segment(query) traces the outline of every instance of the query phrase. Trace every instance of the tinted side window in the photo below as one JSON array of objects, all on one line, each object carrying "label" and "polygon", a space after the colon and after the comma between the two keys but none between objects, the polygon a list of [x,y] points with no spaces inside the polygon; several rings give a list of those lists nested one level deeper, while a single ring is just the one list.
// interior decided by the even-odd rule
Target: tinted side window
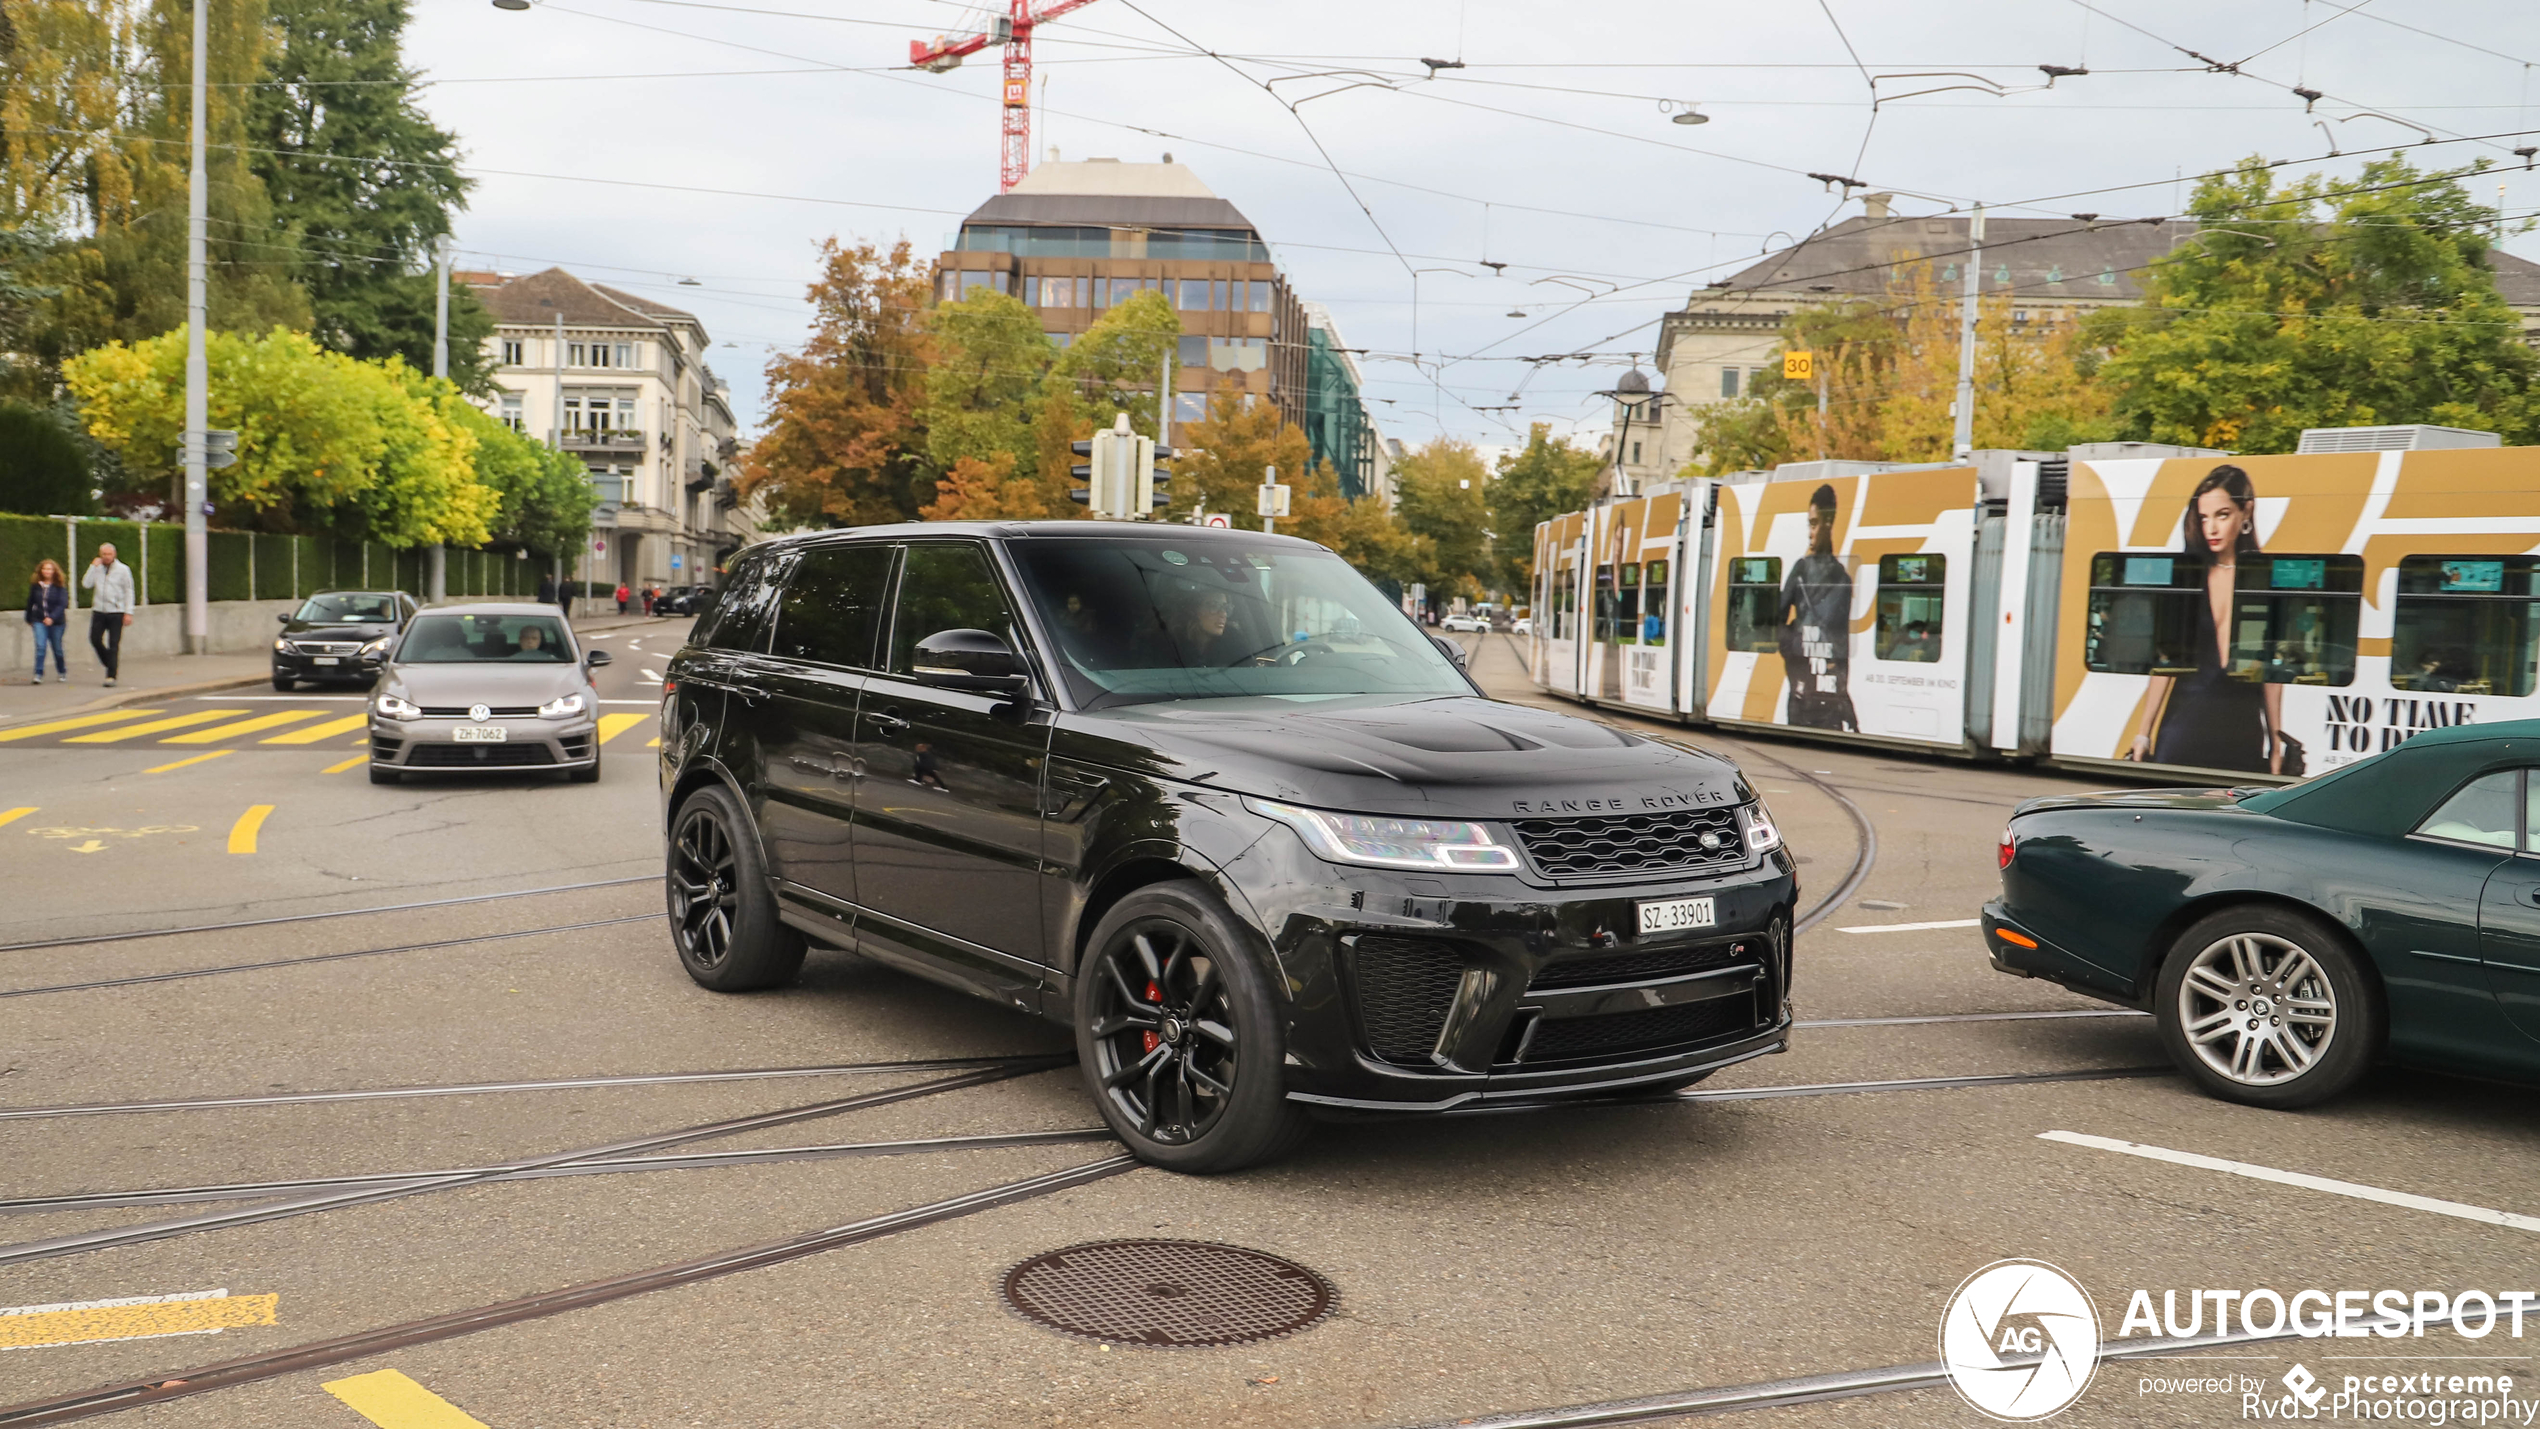
[{"label": "tinted side window", "polygon": [[983,548],[974,544],[911,544],[906,553],[891,641],[890,672],[904,674],[912,669],[911,655],[917,643],[931,635],[949,629],[978,629],[995,633],[1020,650],[1014,617]]},{"label": "tinted side window", "polygon": [[891,546],[877,543],[816,548],[801,555],[786,578],[777,613],[771,651],[780,656],[842,666],[871,667],[887,593]]},{"label": "tinted side window", "polygon": [[700,621],[693,639],[700,644],[722,649],[755,650],[760,648],[770,618],[780,572],[777,561],[764,557],[748,561],[734,571],[721,599]]},{"label": "tinted side window", "polygon": [[2506,770],[2485,775],[2463,787],[2427,818],[2417,831],[2424,836],[2510,849],[2516,847],[2522,771]]}]

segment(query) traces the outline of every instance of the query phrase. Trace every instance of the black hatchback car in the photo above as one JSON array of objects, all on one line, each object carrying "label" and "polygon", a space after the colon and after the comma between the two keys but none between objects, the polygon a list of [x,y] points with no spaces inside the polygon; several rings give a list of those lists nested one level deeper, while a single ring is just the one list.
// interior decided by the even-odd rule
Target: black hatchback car
[{"label": "black hatchback car", "polygon": [[309,597],[296,612],[279,616],[281,628],[272,648],[271,681],[277,691],[292,691],[300,681],[367,684],[374,679],[390,645],[418,608],[403,591],[390,591],[325,591]]},{"label": "black hatchback car", "polygon": [[1305,540],[1219,530],[1076,521],[889,527],[785,539],[748,550],[667,671],[660,749],[673,943],[691,977],[720,991],[790,980],[813,939],[1072,1025],[1088,1087],[1113,1130],[1144,1160],[1189,1172],[1227,1170],[1282,1153],[1317,1114],[1418,1112],[1679,1087],[1787,1043],[1795,867],[1761,801],[1726,760],[1560,714],[1488,701],[1432,640],[1340,558]]}]

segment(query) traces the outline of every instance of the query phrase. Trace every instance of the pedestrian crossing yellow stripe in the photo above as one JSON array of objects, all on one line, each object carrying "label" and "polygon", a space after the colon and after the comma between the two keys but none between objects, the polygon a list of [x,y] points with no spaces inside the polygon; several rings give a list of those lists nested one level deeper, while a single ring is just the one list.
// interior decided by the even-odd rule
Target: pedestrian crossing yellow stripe
[{"label": "pedestrian crossing yellow stripe", "polygon": [[0,810],[0,825],[5,825],[36,811],[38,806],[23,806],[4,810]]},{"label": "pedestrian crossing yellow stripe", "polygon": [[175,736],[159,741],[166,744],[202,744],[213,743],[312,718],[324,711],[317,710],[276,712]]},{"label": "pedestrian crossing yellow stripe", "polygon": [[259,743],[273,745],[300,745],[314,743],[362,728],[367,724],[367,712],[344,717],[263,739]]},{"label": "pedestrian crossing yellow stripe", "polygon": [[652,716],[647,713],[613,713],[600,716],[598,738],[600,743],[605,744],[623,731]]},{"label": "pedestrian crossing yellow stripe", "polygon": [[482,1423],[396,1369],[387,1369],[323,1384],[324,1389],[380,1429],[488,1429]]},{"label": "pedestrian crossing yellow stripe", "polygon": [[136,1303],[97,1303],[59,1308],[0,1311],[0,1350],[176,1335],[215,1333],[225,1329],[276,1324],[277,1294],[234,1296],[221,1294],[178,1299],[151,1299]]},{"label": "pedestrian crossing yellow stripe", "polygon": [[72,737],[64,743],[107,743],[204,724],[216,720],[232,718],[247,714],[243,709],[203,711]]},{"label": "pedestrian crossing yellow stripe", "polygon": [[328,767],[322,772],[326,774],[335,774],[368,763],[371,757],[367,752],[342,761]]},{"label": "pedestrian crossing yellow stripe", "polygon": [[235,751],[226,748],[188,757],[166,764],[147,769],[143,773],[150,774],[166,772],[220,758]]},{"label": "pedestrian crossing yellow stripe", "polygon": [[160,713],[154,709],[126,709],[57,720],[1,731],[0,741],[10,741],[115,722]]}]

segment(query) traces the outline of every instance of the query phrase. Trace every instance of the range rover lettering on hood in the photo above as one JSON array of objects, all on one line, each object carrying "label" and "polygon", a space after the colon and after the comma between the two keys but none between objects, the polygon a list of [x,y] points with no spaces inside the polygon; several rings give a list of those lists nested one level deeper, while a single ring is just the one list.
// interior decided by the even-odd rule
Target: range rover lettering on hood
[{"label": "range rover lettering on hood", "polygon": [[1698,788],[1691,793],[1661,792],[1624,797],[1590,798],[1565,797],[1511,800],[1512,813],[1524,815],[1611,813],[1660,811],[1701,806],[1731,804],[1738,802],[1731,791]]}]

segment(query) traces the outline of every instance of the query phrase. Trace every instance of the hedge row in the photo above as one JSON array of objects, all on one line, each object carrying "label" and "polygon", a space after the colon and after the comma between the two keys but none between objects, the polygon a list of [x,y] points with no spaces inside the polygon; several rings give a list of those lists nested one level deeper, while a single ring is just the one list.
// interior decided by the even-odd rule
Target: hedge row
[{"label": "hedge row", "polygon": [[[402,589],[420,598],[428,587],[429,552],[323,538],[226,531],[208,532],[207,594],[214,601],[299,599],[326,589]],[[147,604],[174,604],[185,599],[184,532],[182,525],[98,519],[36,517],[0,514],[0,588],[13,604],[43,558],[60,563],[76,586],[102,544],[116,545],[119,560],[132,567]],[[451,596],[532,595],[545,561],[519,558],[513,551],[453,549],[446,555],[445,590]]]}]

